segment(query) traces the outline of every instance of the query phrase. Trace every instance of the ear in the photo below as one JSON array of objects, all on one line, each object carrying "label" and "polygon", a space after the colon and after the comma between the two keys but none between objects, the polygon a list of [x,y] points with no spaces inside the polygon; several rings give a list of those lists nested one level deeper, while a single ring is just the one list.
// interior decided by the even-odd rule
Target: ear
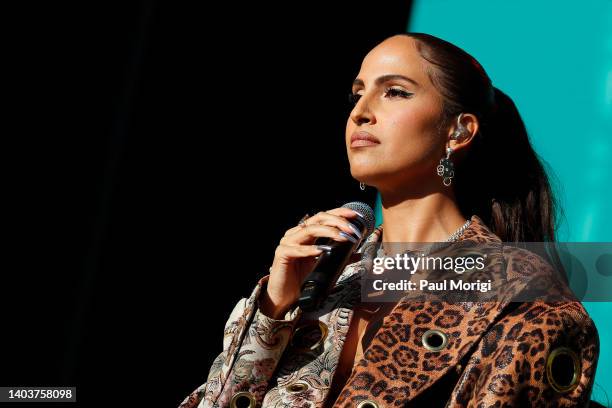
[{"label": "ear", "polygon": [[[449,130],[448,137],[449,144],[453,151],[459,151],[466,148],[474,138],[478,131],[479,127],[478,119],[474,114],[468,113],[463,113],[456,118]],[[461,136],[457,139],[450,139],[456,131],[460,131]]]}]

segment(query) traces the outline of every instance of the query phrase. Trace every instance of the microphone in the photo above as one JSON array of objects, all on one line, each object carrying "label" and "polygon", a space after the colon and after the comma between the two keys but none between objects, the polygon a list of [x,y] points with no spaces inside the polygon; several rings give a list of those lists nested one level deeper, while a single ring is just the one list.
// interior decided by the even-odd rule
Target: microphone
[{"label": "microphone", "polygon": [[340,242],[328,237],[318,237],[314,244],[330,246],[330,250],[322,252],[312,270],[302,284],[300,297],[298,301],[299,307],[305,311],[317,310],[322,301],[329,293],[347,264],[351,256],[365,238],[373,232],[375,223],[374,212],[370,206],[362,202],[354,201],[341,206],[358,212],[356,217],[347,220],[361,232],[361,239],[351,234],[348,241]]}]

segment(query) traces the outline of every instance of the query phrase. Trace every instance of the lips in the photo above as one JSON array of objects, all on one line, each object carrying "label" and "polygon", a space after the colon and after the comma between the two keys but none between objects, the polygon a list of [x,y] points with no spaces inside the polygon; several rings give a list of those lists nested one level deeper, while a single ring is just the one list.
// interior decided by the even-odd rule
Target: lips
[{"label": "lips", "polygon": [[380,141],[374,136],[370,133],[362,130],[363,131],[357,131],[352,134],[351,139],[351,147],[366,146],[371,146],[375,145],[380,144]]}]

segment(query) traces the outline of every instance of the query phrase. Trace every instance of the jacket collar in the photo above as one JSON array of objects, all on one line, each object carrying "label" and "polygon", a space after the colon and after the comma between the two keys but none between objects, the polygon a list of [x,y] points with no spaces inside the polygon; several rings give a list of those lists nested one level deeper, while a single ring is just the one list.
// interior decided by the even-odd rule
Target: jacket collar
[{"label": "jacket collar", "polygon": [[[495,321],[508,302],[460,302],[456,303],[408,300],[402,299],[383,320],[382,326],[375,334],[362,359],[355,366],[345,386],[345,390],[369,390],[373,394],[368,398],[375,399],[375,382],[383,380],[391,387],[397,387],[411,400],[433,384],[459,362],[476,344]],[[489,245],[491,251],[487,264],[486,272],[492,275],[505,275],[506,267],[502,251],[501,239],[491,231],[478,215],[472,215],[470,223],[458,240],[472,243]],[[442,331],[448,340],[446,347],[438,351],[428,350],[423,343],[423,334],[429,330]],[[381,350],[401,352],[399,358],[392,358],[383,366],[377,364],[375,354]],[[378,243],[382,236],[382,224],[366,238],[366,243]],[[368,245],[363,245],[360,249],[365,255],[368,251]],[[362,266],[369,256],[363,256],[358,266]],[[395,347],[400,342],[403,347]]]}]

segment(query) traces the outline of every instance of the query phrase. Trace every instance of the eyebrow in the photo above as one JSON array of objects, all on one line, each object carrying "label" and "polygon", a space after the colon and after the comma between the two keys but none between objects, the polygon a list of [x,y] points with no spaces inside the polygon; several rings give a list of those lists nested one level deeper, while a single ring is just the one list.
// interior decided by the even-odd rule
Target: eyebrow
[{"label": "eyebrow", "polygon": [[[379,77],[375,80],[375,85],[379,86],[380,85],[386,82],[394,80],[403,80],[411,83],[418,87],[420,87],[419,83],[412,79],[408,77],[402,75],[396,74],[386,74],[388,75],[383,75]],[[353,81],[353,86],[359,85],[360,86],[364,86],[364,81],[358,78]]]}]

